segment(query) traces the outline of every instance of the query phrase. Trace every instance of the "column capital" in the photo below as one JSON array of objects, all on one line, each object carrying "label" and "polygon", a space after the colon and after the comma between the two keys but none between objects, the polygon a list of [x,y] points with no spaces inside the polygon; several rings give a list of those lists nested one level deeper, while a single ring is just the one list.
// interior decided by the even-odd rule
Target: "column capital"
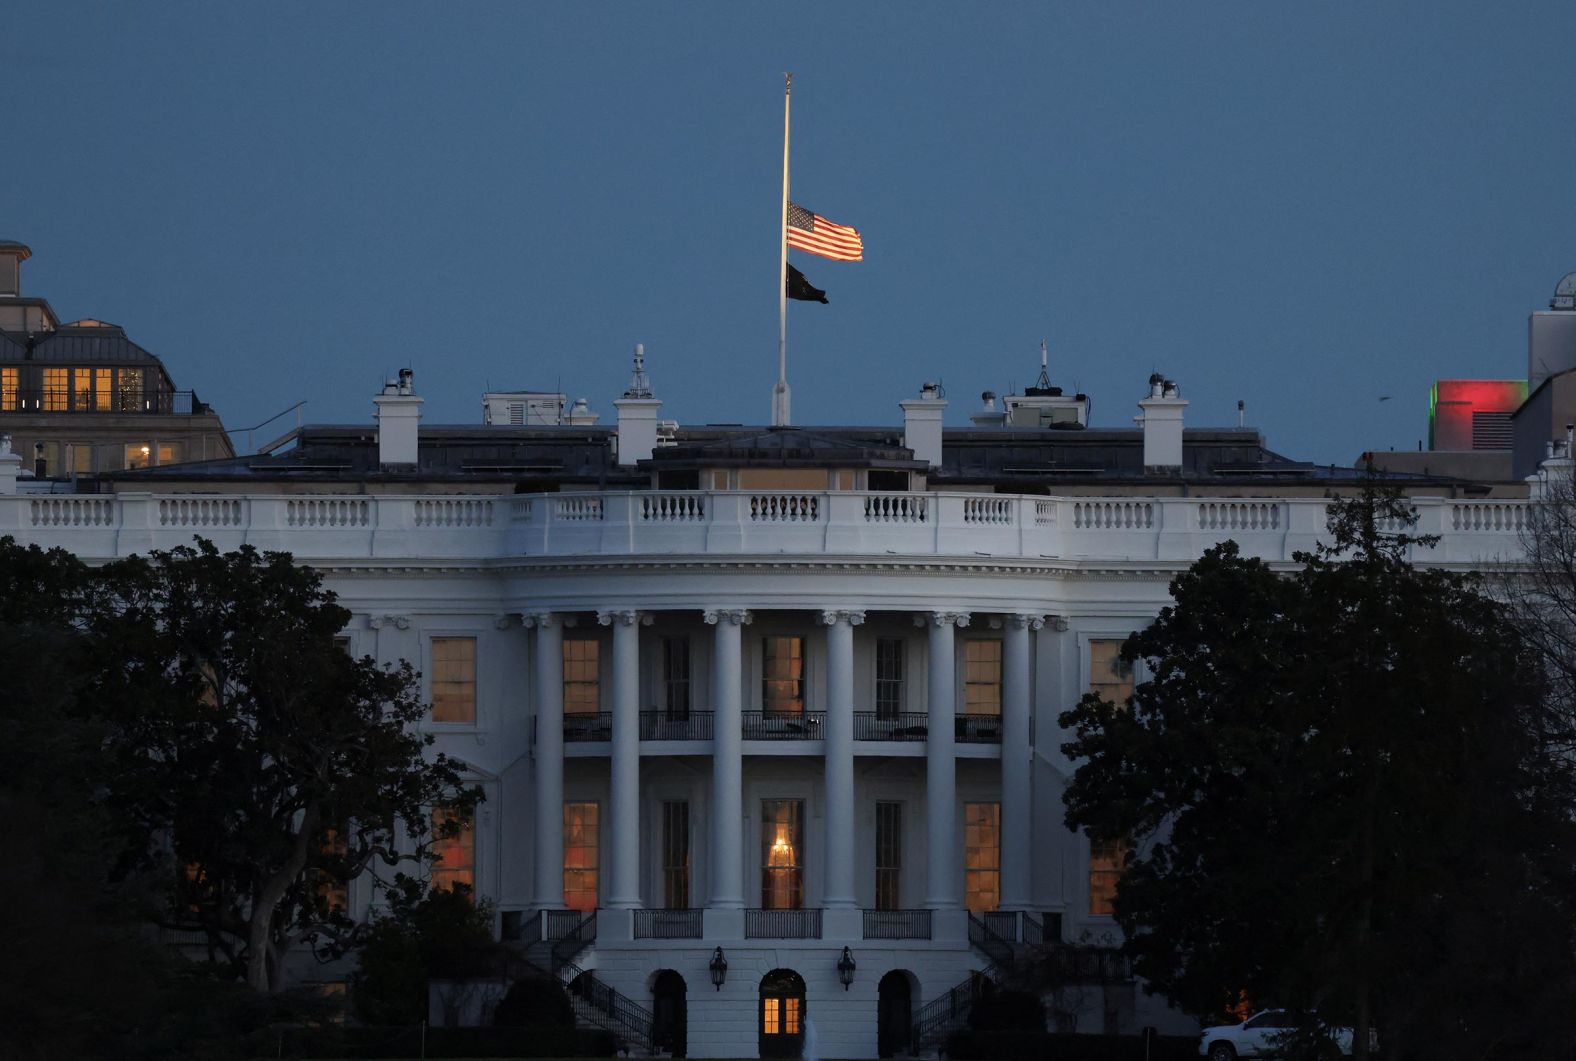
[{"label": "column capital", "polygon": [[1038,631],[1045,625],[1046,617],[1040,614],[1032,613],[1012,613],[1004,616],[1006,623],[1013,628]]},{"label": "column capital", "polygon": [[597,618],[600,625],[607,626],[619,625],[624,626],[651,626],[654,618],[648,613],[625,609],[609,609],[597,611]]},{"label": "column capital", "polygon": [[373,615],[368,617],[368,626],[374,630],[379,630],[385,627],[390,627],[400,630],[410,629],[411,621],[408,615]]},{"label": "column capital", "polygon": [[960,628],[967,628],[970,623],[970,612],[941,611],[919,613],[914,618],[915,625],[922,627],[942,627],[951,625]]},{"label": "column capital", "polygon": [[1046,622],[1050,629],[1056,632],[1066,632],[1069,628],[1069,624],[1066,617],[1058,615],[1047,616]]},{"label": "column capital", "polygon": [[865,612],[861,610],[824,610],[819,613],[818,621],[822,624],[829,626],[835,625],[841,622],[853,626],[863,625],[865,618]]},{"label": "column capital", "polygon": [[500,630],[506,630],[517,623],[523,621],[523,616],[518,613],[502,613],[494,617],[494,628]]},{"label": "column capital", "polygon": [[752,613],[746,609],[709,609],[704,612],[704,620],[707,624],[716,625],[724,622],[735,625],[742,625],[749,624],[753,619]]},{"label": "column capital", "polygon": [[553,612],[540,612],[536,613],[526,613],[521,616],[521,623],[526,629],[535,628],[547,629],[556,626],[571,627],[575,625],[575,619]]}]

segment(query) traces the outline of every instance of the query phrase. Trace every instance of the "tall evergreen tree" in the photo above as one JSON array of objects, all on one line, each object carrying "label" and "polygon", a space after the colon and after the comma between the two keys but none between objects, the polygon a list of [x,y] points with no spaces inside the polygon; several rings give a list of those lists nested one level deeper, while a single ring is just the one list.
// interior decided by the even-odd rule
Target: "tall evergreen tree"
[{"label": "tall evergreen tree", "polygon": [[1576,854],[1571,763],[1540,740],[1550,710],[1539,659],[1507,624],[1505,610],[1465,576],[1408,564],[1406,554],[1433,543],[1407,535],[1411,511],[1395,494],[1371,488],[1362,498],[1331,504],[1332,546],[1299,557],[1290,573],[1241,556],[1234,542],[1214,548],[1171,585],[1175,603],[1124,645],[1124,659],[1143,662],[1150,676],[1122,706],[1090,696],[1060,719],[1074,738],[1063,747],[1080,764],[1065,796],[1068,823],[1098,839],[1128,840],[1132,851],[1114,903],[1137,972],[1180,1007],[1202,1015],[1219,1014],[1242,999],[1318,1011],[1325,1020],[1354,1023],[1358,1056],[1366,1056],[1369,1027],[1380,1028],[1387,1058],[1526,1056],[1528,1035],[1540,1049],[1569,1043],[1568,998],[1576,949]]}]

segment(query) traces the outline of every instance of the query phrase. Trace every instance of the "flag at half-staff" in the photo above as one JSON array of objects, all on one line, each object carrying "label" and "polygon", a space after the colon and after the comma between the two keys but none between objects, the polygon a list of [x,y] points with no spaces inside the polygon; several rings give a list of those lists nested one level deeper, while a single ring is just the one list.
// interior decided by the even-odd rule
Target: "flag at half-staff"
[{"label": "flag at half-staff", "polygon": [[829,259],[843,261],[862,261],[862,239],[857,229],[832,222],[820,215],[808,210],[796,203],[789,202],[787,208],[785,235],[788,247],[803,250]]},{"label": "flag at half-staff", "polygon": [[814,287],[803,274],[790,263],[787,267],[788,273],[786,292],[787,298],[794,300],[813,301],[829,304],[825,291]]}]

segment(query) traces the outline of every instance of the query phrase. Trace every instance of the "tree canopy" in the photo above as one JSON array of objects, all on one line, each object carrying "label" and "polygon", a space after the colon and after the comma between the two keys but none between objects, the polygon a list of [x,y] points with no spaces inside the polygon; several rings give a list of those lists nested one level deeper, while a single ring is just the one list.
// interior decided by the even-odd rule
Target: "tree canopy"
[{"label": "tree canopy", "polygon": [[1540,739],[1549,709],[1540,661],[1471,577],[1408,564],[1410,514],[1396,495],[1376,490],[1330,507],[1334,546],[1298,556],[1296,570],[1277,571],[1226,543],[1210,550],[1171,586],[1174,603],[1124,645],[1123,657],[1148,671],[1127,705],[1088,697],[1060,719],[1073,737],[1063,748],[1079,765],[1065,795],[1068,824],[1098,839],[1127,841],[1131,852],[1116,892],[1115,911],[1137,972],[1178,1006],[1201,1015],[1218,1015],[1243,999],[1309,1010],[1358,1026],[1357,1049],[1365,1054],[1369,1024],[1379,1027],[1386,1057],[1496,1056],[1512,1035],[1564,1035],[1576,908],[1571,763]]}]

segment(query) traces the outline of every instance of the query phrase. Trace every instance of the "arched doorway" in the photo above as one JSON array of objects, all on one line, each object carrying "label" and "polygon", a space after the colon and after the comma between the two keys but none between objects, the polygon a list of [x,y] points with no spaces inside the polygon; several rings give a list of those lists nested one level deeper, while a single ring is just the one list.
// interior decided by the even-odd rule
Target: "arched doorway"
[{"label": "arched doorway", "polygon": [[878,985],[878,1055],[883,1058],[892,1057],[908,1048],[910,1041],[913,1016],[912,1009],[912,987],[909,974],[901,970],[893,970],[882,977]]},{"label": "arched doorway", "polygon": [[805,1003],[805,985],[803,979],[792,970],[778,969],[770,972],[761,980],[758,1016],[759,1038],[759,1055],[763,1058],[797,1058],[801,1056],[807,1015]]},{"label": "arched doorway", "polygon": [[653,1006],[653,1042],[657,1049],[665,1051],[674,1057],[685,1057],[687,1052],[687,985],[680,973],[665,969],[657,973],[652,984]]}]

